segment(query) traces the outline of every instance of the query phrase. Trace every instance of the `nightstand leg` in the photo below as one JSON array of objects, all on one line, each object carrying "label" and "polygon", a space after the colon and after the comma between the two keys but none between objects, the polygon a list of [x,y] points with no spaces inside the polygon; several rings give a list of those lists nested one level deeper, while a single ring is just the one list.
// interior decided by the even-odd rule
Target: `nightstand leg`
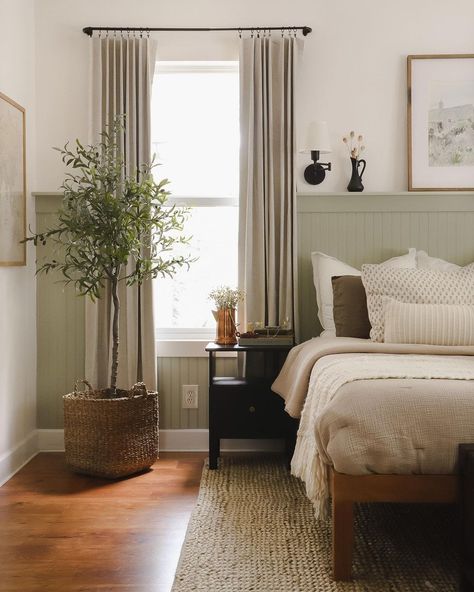
[{"label": "nightstand leg", "polygon": [[209,435],[209,469],[214,470],[218,468],[218,458],[220,454],[220,438]]}]

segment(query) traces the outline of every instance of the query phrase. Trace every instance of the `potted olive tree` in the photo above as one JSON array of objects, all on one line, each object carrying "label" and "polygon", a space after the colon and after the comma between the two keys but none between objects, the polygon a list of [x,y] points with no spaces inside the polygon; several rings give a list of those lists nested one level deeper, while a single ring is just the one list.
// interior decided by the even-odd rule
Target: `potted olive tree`
[{"label": "potted olive tree", "polygon": [[33,234],[26,239],[34,243],[52,241],[57,247],[53,258],[39,263],[38,272],[59,271],[65,284],[72,283],[80,295],[88,296],[93,300],[109,295],[112,307],[112,327],[110,383],[107,389],[94,389],[86,382],[88,391],[78,391],[76,386],[74,392],[64,396],[66,462],[75,471],[111,478],[122,477],[148,468],[156,460],[158,453],[158,393],[148,391],[142,382],[127,390],[117,388],[120,301],[118,289],[119,281],[131,286],[160,275],[172,276],[180,267],[189,265],[191,258],[174,254],[174,246],[188,241],[182,234],[188,210],[167,205],[167,179],[156,183],[152,175],[153,166],[143,165],[133,174],[127,175],[118,139],[124,125],[120,117],[103,133],[99,144],[84,146],[78,139],[71,149],[67,143],[60,151],[63,163],[70,169],[62,186],[64,196],[56,225],[42,233]]}]

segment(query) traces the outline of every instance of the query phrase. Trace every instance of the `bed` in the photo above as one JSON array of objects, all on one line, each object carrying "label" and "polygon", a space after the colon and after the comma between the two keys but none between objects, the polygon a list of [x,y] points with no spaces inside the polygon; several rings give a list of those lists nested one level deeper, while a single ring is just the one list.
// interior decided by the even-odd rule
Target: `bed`
[{"label": "bed", "polygon": [[293,417],[301,417],[296,447],[292,462],[292,473],[305,481],[308,496],[314,504],[317,517],[324,518],[328,509],[328,498],[332,497],[333,543],[333,571],[335,580],[347,580],[351,578],[353,535],[353,503],[358,502],[454,502],[457,496],[456,461],[457,450],[459,442],[474,442],[474,346],[442,346],[409,344],[379,343],[366,339],[335,337],[318,337],[295,347],[290,353],[281,373],[272,388],[284,398],[287,412]]},{"label": "bed", "polygon": [[[474,260],[472,233],[474,225],[474,197],[472,193],[430,193],[416,194],[403,192],[395,194],[370,193],[356,194],[298,194],[298,283],[299,341],[307,344],[298,346],[289,356],[287,364],[293,367],[292,374],[283,373],[273,386],[285,398],[287,410],[294,417],[299,417],[307,394],[313,368],[316,362],[315,350],[324,358],[333,354],[374,353],[382,347],[383,353],[397,353],[387,345],[373,343],[368,339],[354,340],[339,338],[324,342],[311,337],[334,328],[331,278],[337,276],[360,275],[361,266],[368,262],[379,262],[392,258],[387,263],[401,267],[423,267],[448,271],[467,265]],[[329,462],[326,485],[333,498],[334,575],[337,580],[349,579],[351,572],[353,503],[359,501],[438,502],[453,502],[457,494],[457,480],[452,471],[439,474],[422,474],[409,471],[405,474],[385,474],[370,472],[355,475],[335,469]],[[456,355],[472,357],[472,350],[459,350],[453,354],[443,349],[424,350],[426,355]],[[331,256],[319,259],[320,271],[326,271],[325,283],[316,275],[314,253],[325,253]],[[403,356],[420,353],[419,347],[403,346],[398,353]],[[350,394],[351,384],[341,387],[341,394]],[[473,435],[470,431],[464,441],[474,442]],[[327,437],[327,431],[321,430],[320,438]],[[351,383],[363,385],[363,380]]]}]

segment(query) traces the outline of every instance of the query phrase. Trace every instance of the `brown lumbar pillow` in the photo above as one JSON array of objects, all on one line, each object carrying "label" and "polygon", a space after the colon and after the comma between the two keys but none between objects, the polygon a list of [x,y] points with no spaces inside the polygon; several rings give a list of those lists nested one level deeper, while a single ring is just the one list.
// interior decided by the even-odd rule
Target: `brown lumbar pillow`
[{"label": "brown lumbar pillow", "polygon": [[366,292],[360,276],[338,276],[332,277],[333,297],[333,305],[334,319],[336,330],[336,336],[345,337],[354,337],[368,339],[370,335],[371,326],[368,314]]}]

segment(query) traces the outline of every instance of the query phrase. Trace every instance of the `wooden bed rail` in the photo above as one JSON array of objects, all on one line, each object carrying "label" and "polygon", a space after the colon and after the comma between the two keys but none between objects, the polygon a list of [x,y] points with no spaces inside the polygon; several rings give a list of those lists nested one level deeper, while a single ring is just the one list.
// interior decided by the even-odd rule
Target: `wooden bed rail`
[{"label": "wooden bed rail", "polygon": [[458,477],[454,475],[371,475],[355,476],[343,474],[331,470],[330,478],[332,497],[332,530],[333,560],[333,576],[336,581],[347,581],[351,579],[354,536],[353,513],[353,504],[357,502],[429,503],[455,503],[458,498]]}]

